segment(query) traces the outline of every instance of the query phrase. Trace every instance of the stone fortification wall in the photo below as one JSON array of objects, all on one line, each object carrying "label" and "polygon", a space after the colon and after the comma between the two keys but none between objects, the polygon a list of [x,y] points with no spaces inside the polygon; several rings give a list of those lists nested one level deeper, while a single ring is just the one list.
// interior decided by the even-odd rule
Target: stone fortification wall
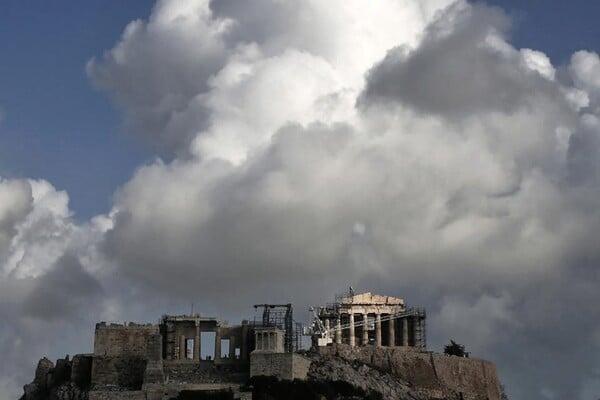
[{"label": "stone fortification wall", "polygon": [[256,351],[251,353],[250,372],[250,376],[273,376],[282,379],[292,380],[295,379],[306,379],[311,362],[311,360],[301,355],[293,353],[273,353]]},{"label": "stone fortification wall", "polygon": [[92,371],[91,382],[93,387],[98,388],[114,388],[136,390],[141,389],[147,362],[146,358],[133,356],[117,357],[94,356],[92,366]]},{"label": "stone fortification wall", "polygon": [[164,365],[164,371],[165,381],[177,384],[215,384],[231,382],[234,383],[242,383],[246,382],[248,378],[248,374],[247,370],[217,366],[211,363],[206,362],[200,363],[185,363],[166,362]]},{"label": "stone fortification wall", "polygon": [[145,384],[159,384],[164,382],[163,364],[162,355],[162,336],[159,334],[152,334],[148,336],[146,359],[147,357],[147,362],[143,380]]},{"label": "stone fortification wall", "polygon": [[449,391],[455,392],[465,400],[500,400],[499,382],[496,369],[493,363],[483,360],[449,356],[403,347],[377,347],[373,346],[353,347],[345,345],[336,345],[318,349],[322,357],[330,356],[359,362],[390,373],[406,381],[420,393],[435,399],[445,398]]},{"label": "stone fortification wall", "polygon": [[64,382],[69,382],[71,375],[71,368],[72,362],[67,357],[64,359],[57,359],[54,369],[49,373],[49,377],[48,382],[49,386],[55,386],[59,385]]},{"label": "stone fortification wall", "polygon": [[89,391],[89,400],[146,400],[146,394],[142,391]]},{"label": "stone fortification wall", "polygon": [[146,324],[148,325],[141,325],[132,323],[126,324],[107,324],[103,322],[96,325],[94,344],[94,356],[142,356],[146,355],[148,336],[160,333],[158,325]]},{"label": "stone fortification wall", "polygon": [[80,387],[87,387],[90,385],[91,381],[92,364],[93,358],[91,354],[79,354],[74,356],[72,360],[70,381],[76,385]]},{"label": "stone fortification wall", "polygon": [[[464,389],[464,396],[465,400],[484,398],[492,400],[500,399],[500,385],[495,365],[493,363],[483,360],[444,356],[439,354],[434,354],[432,357],[433,365],[440,381],[445,385],[455,390],[459,391]],[[475,395],[468,395],[472,393]]]}]

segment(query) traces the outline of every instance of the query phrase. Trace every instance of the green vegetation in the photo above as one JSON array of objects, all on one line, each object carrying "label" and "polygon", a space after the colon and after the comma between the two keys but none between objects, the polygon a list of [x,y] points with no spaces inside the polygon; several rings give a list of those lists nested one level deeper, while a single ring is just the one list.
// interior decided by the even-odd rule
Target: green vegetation
[{"label": "green vegetation", "polygon": [[465,351],[465,346],[457,343],[452,340],[450,340],[450,344],[446,345],[444,348],[444,354],[451,356],[465,357],[469,357],[469,353]]}]

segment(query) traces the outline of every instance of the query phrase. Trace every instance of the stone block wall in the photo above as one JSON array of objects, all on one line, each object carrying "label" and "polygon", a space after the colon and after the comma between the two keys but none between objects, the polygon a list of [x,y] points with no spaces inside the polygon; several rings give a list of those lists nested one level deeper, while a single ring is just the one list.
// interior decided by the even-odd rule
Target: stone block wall
[{"label": "stone block wall", "polygon": [[466,400],[500,400],[499,381],[494,363],[483,360],[450,356],[404,347],[377,347],[373,346],[353,347],[346,345],[334,345],[329,347],[319,348],[320,353],[325,356],[338,356],[347,360],[354,360],[391,373],[410,383],[417,391],[433,399],[443,398],[449,390],[456,393]]},{"label": "stone block wall", "polygon": [[97,388],[106,387],[136,390],[141,389],[147,362],[145,358],[133,356],[121,357],[116,357],[94,356],[92,366],[92,371],[91,382],[93,387]]},{"label": "stone block wall", "polygon": [[311,364],[311,360],[301,355],[292,353],[292,379],[306,379]]},{"label": "stone block wall", "polygon": [[92,355],[86,354],[79,354],[74,356],[72,360],[71,371],[71,376],[70,381],[79,387],[87,387],[91,384],[92,363],[93,359]]},{"label": "stone block wall", "polygon": [[89,394],[89,400],[146,400],[146,394],[142,391],[90,391]]},{"label": "stone block wall", "polygon": [[130,323],[125,325],[100,323],[96,325],[94,344],[94,356],[143,356],[146,354],[148,338],[151,335],[160,333],[158,325],[141,325]]},{"label": "stone block wall", "polygon": [[49,375],[49,386],[57,386],[61,384],[70,380],[71,372],[71,362],[68,358],[62,359],[57,359],[56,363],[54,368]]},{"label": "stone block wall", "polygon": [[466,358],[445,356],[438,354],[433,354],[432,359],[433,365],[440,381],[445,385],[457,391],[463,390],[463,398],[466,400],[473,400],[481,398],[498,399],[499,395],[498,391],[499,385],[496,368],[492,363],[482,360]]},{"label": "stone block wall", "polygon": [[158,384],[164,382],[163,364],[162,355],[162,336],[159,334],[152,334],[148,336],[146,357],[147,361],[146,369],[144,375],[144,384]]},{"label": "stone block wall", "polygon": [[285,379],[289,380],[298,379],[305,379],[307,374],[312,360],[298,354],[292,353],[270,353],[257,351],[250,354],[250,376],[274,376],[280,379]]}]

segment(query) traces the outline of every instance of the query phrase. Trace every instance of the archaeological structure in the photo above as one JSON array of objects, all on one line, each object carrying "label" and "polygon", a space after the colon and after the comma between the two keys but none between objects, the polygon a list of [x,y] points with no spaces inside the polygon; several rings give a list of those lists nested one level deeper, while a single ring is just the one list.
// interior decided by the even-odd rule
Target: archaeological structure
[{"label": "archaeological structure", "polygon": [[325,330],[334,334],[336,344],[347,344],[351,346],[372,344],[378,346],[405,346],[426,347],[425,324],[425,313],[424,309],[406,308],[403,299],[366,293],[357,295],[350,293],[346,295],[336,296],[335,302],[319,309],[318,319],[323,322]]},{"label": "archaeological structure", "polygon": [[[333,303],[311,309],[314,318],[311,324],[303,328],[295,322],[291,304],[255,304],[255,317],[234,325],[219,319],[198,314],[184,315],[164,315],[158,324],[118,324],[102,322],[96,324],[93,352],[59,360],[55,364],[46,358],[40,360],[32,383],[26,385],[22,400],[67,399],[95,400],[114,399],[140,400],[197,399],[295,399],[427,399],[500,400],[499,385],[494,365],[487,361],[472,358],[450,357],[426,350],[425,310],[406,307],[403,299],[369,293],[354,294],[352,290],[336,298]],[[301,334],[312,336],[312,349],[301,350]]]}]

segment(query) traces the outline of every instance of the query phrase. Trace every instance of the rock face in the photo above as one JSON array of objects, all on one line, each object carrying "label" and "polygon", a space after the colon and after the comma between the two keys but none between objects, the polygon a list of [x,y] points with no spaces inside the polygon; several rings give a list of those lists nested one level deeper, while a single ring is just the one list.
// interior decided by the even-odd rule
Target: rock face
[{"label": "rock face", "polygon": [[[97,357],[90,355],[76,355],[71,362],[68,358],[56,361],[56,365],[44,357],[38,364],[33,382],[25,386],[22,400],[152,399],[167,400],[180,398],[227,399],[242,398],[260,400],[286,399],[321,400],[378,399],[384,400],[501,400],[498,378],[493,363],[482,360],[448,356],[407,347],[389,347],[333,345],[306,352],[300,357],[307,362],[308,368],[301,379],[287,380],[272,376],[259,375],[252,377],[244,387],[248,374],[244,371],[208,368],[193,364],[160,364],[160,372],[167,378],[165,383],[154,383],[151,390],[139,380],[144,376],[144,365],[149,361],[134,355],[126,360],[116,357]],[[232,391],[218,389],[219,384],[235,383],[240,390],[235,397]],[[210,383],[213,392],[198,387]]]},{"label": "rock face", "polygon": [[413,390],[412,390],[409,383],[401,378],[384,371],[355,360],[349,360],[334,356],[318,358],[312,363],[309,371],[308,380],[321,383],[334,382],[345,382],[350,384],[354,387],[379,398],[393,400],[416,400],[422,398]]},{"label": "rock face", "polygon": [[335,345],[319,349],[318,354],[313,357],[308,379],[317,381],[321,380],[350,382],[356,387],[375,392],[380,393],[383,399],[396,400],[412,399],[459,400],[500,400],[500,386],[494,364],[483,360],[447,356],[435,353],[404,347],[389,348],[372,346],[354,347],[343,345]]},{"label": "rock face", "polygon": [[64,359],[59,359],[55,366],[51,361],[44,357],[38,363],[33,382],[24,386],[24,394],[20,400],[88,400],[88,393],[89,377],[91,373],[91,357],[83,355],[78,355],[71,361],[68,356]]}]

